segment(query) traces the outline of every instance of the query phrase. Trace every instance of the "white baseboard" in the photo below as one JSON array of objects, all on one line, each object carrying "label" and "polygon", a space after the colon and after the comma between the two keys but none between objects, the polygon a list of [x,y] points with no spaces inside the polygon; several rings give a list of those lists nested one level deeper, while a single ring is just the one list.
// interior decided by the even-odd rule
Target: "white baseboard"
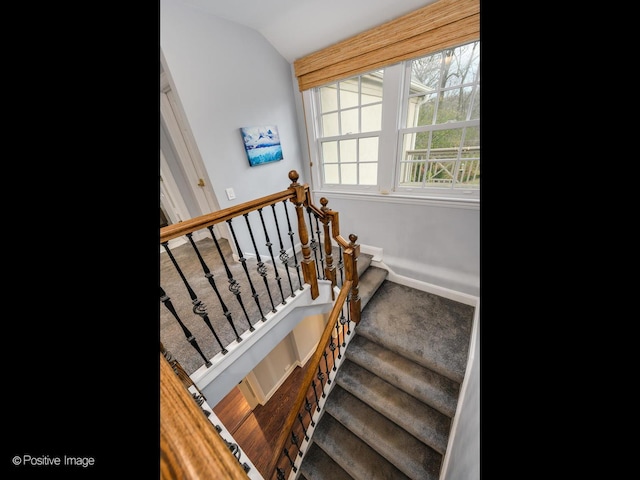
[{"label": "white baseboard", "polygon": [[364,254],[372,255],[372,261],[378,262],[382,262],[383,258],[383,249],[379,247],[375,247],[367,245],[362,245],[361,243],[360,248],[361,253],[366,253]]},{"label": "white baseboard", "polygon": [[384,262],[372,261],[371,265],[384,269],[388,271],[387,279],[392,282],[407,286],[422,291],[433,294],[475,307],[478,301],[478,297],[476,296],[450,289],[408,277],[397,274],[387,265]]}]

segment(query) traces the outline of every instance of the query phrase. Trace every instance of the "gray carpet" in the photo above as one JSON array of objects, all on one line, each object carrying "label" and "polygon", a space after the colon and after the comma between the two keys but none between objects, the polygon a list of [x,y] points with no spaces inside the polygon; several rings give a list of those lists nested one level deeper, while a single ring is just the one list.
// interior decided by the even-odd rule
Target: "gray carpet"
[{"label": "gray carpet", "polygon": [[455,416],[460,388],[464,376],[469,349],[474,307],[385,280],[379,287],[362,312],[362,318],[346,351],[346,358],[336,376],[336,383],[327,400],[325,412],[316,426],[312,441],[300,468],[300,480],[333,480],[337,478],[350,478],[358,480],[387,479],[438,480],[449,437],[452,420]]},{"label": "gray carpet", "polygon": [[386,281],[376,293],[362,314],[362,321],[357,333],[381,344],[411,360],[457,382],[463,381],[468,353],[474,307],[402,285]]},{"label": "gray carpet", "polygon": [[[262,278],[257,272],[257,259],[253,257],[247,258],[246,263],[260,306],[256,302],[247,276],[241,263],[233,260],[231,249],[227,240],[219,239],[219,244],[232,276],[240,284],[240,298],[246,312],[246,316],[236,295],[230,291],[227,272],[212,238],[206,238],[197,242],[198,249],[209,269],[223,303],[227,308],[239,336],[250,329],[250,323],[254,326],[263,319],[260,310],[264,316],[282,304],[290,295],[299,293],[300,285],[295,268],[289,268],[292,288],[285,268],[275,255],[282,293],[277,282],[273,265],[261,257],[267,268],[267,288]],[[212,332],[200,316],[193,311],[193,303],[187,288],[166,251],[160,253],[160,284],[173,305],[179,318],[195,338],[206,358],[210,359],[222,351]],[[206,307],[206,312],[215,332],[225,347],[236,340],[236,334],[228,321],[221,303],[205,274],[193,247],[188,243],[170,250],[196,296]],[[164,304],[160,301],[160,340],[166,349],[170,351],[189,375],[205,364],[204,360],[189,342],[177,320]]]}]

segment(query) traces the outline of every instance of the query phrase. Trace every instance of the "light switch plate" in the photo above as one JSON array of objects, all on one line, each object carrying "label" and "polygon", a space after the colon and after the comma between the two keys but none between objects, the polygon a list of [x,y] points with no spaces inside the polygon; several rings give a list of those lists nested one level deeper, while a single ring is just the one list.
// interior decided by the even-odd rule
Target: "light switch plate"
[{"label": "light switch plate", "polygon": [[236,197],[233,188],[227,188],[226,190],[226,194],[229,200],[235,199]]}]

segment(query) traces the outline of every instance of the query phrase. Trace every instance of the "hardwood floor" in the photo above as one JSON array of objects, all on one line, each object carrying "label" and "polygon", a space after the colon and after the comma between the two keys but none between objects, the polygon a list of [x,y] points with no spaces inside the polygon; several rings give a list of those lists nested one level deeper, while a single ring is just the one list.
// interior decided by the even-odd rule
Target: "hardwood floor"
[{"label": "hardwood floor", "polygon": [[290,406],[294,401],[297,394],[297,389],[311,362],[309,362],[303,367],[296,367],[285,381],[265,405],[258,405],[252,410],[237,386],[213,408],[214,412],[263,477],[267,478],[266,468],[273,455],[273,441],[278,435],[289,412]]}]

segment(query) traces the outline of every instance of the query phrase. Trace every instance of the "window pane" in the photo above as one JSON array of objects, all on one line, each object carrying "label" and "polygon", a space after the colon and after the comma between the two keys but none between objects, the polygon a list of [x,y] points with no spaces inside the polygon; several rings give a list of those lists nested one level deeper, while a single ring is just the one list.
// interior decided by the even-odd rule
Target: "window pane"
[{"label": "window pane", "polygon": [[403,186],[421,186],[424,177],[427,154],[427,148],[430,136],[429,132],[421,132],[417,134],[405,134],[403,137],[403,151],[400,171],[399,184]]},{"label": "window pane", "polygon": [[361,105],[366,105],[368,104],[382,101],[382,82],[383,72],[379,71],[369,74],[361,76]]},{"label": "window pane", "polygon": [[339,83],[340,93],[340,108],[343,109],[358,106],[359,94],[358,77],[346,80]]},{"label": "window pane", "polygon": [[480,86],[478,85],[475,92],[470,118],[472,120],[478,120],[480,116]]},{"label": "window pane", "polygon": [[441,124],[453,121],[463,121],[467,119],[467,112],[471,102],[473,89],[471,86],[459,89],[455,89],[444,92],[438,106],[438,113],[436,123]]},{"label": "window pane", "polygon": [[357,171],[356,164],[340,164],[341,172],[341,183],[344,184],[353,184],[353,185],[357,184]]},{"label": "window pane", "polygon": [[480,183],[480,160],[466,160],[460,162],[460,166],[458,169],[458,174],[454,188],[463,188],[467,189],[472,188],[478,188]]},{"label": "window pane", "polygon": [[324,183],[338,184],[340,183],[339,174],[339,169],[338,171],[339,165],[335,164],[328,165],[324,164]]},{"label": "window pane", "polygon": [[407,111],[407,127],[427,125],[432,125],[437,94],[429,94],[413,97],[412,97],[409,103]]},{"label": "window pane", "polygon": [[[368,137],[362,134],[382,131],[383,70],[380,70],[349,78],[318,89],[319,94],[314,97],[319,100],[319,113],[322,135],[317,139],[331,137],[331,142],[321,142],[320,152],[325,183],[336,182],[340,184],[357,185],[377,185],[379,135]],[[364,168],[360,169],[361,162],[368,162]],[[395,68],[402,68],[399,63]]]},{"label": "window pane", "polygon": [[463,154],[465,150],[476,152],[475,156],[479,157],[480,137],[480,131],[479,127],[467,127],[464,131]]},{"label": "window pane", "polygon": [[432,161],[426,162],[424,176],[424,185],[430,187],[445,187],[450,188],[453,183],[455,169],[457,162],[454,160],[449,161],[439,160],[437,161]]},{"label": "window pane", "polygon": [[360,176],[359,183],[362,185],[377,185],[377,163],[360,163]]},{"label": "window pane", "polygon": [[353,162],[357,161],[357,142],[356,138],[351,140],[344,140],[340,141],[340,162]]},{"label": "window pane", "polygon": [[405,134],[403,137],[403,153],[402,158],[409,161],[418,160],[426,160],[427,148],[429,144],[430,132],[421,132],[416,134]]},{"label": "window pane", "polygon": [[323,115],[322,116],[322,136],[326,137],[329,136],[334,136],[339,134],[338,121],[338,113],[332,113]]},{"label": "window pane", "polygon": [[366,107],[361,108],[362,118],[362,132],[378,131],[381,129],[382,113],[382,104],[377,104],[372,106]]},{"label": "window pane", "polygon": [[359,145],[359,161],[365,161],[378,162],[378,145],[379,141],[378,137],[360,138]]},{"label": "window pane", "polygon": [[442,76],[446,81],[443,84],[445,88],[458,85],[474,82],[479,66],[479,43],[476,42],[445,51],[444,56]]},{"label": "window pane", "polygon": [[442,61],[442,56],[441,52],[433,55],[413,60],[411,68],[411,82],[428,87],[430,87],[429,90],[437,90],[440,85],[440,73]]},{"label": "window pane", "polygon": [[331,142],[322,142],[322,152],[323,158],[325,163],[338,163],[338,153],[337,144],[336,140]]},{"label": "window pane", "polygon": [[358,109],[352,109],[345,111],[341,112],[341,130],[340,134],[344,135],[352,133],[359,133],[358,120]]},{"label": "window pane", "polygon": [[424,175],[426,162],[422,161],[401,162],[399,185],[404,186],[421,186]]},{"label": "window pane", "polygon": [[464,140],[462,146],[460,166],[459,165],[456,187],[465,188],[479,188],[480,182],[480,136],[479,127],[469,127],[464,130]]},{"label": "window pane", "polygon": [[337,96],[337,90],[336,83],[328,86],[319,88],[320,96],[321,108],[323,112],[333,111],[338,109]]},{"label": "window pane", "polygon": [[431,148],[431,153],[432,159],[435,155],[439,158],[449,158],[457,156],[458,147],[461,143],[463,129],[450,129],[446,130],[432,131]]}]

